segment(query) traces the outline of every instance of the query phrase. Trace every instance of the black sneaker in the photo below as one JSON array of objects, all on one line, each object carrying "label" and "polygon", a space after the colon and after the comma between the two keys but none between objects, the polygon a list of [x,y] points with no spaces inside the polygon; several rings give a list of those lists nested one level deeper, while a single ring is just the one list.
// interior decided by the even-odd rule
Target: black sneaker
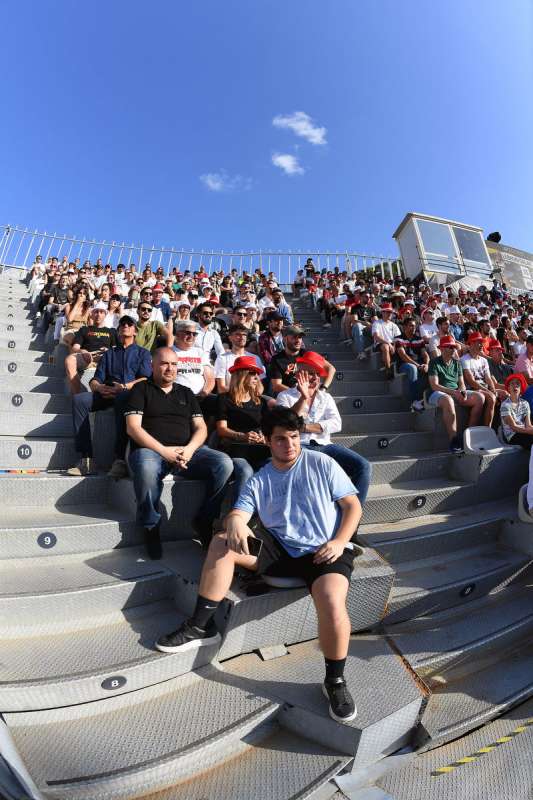
[{"label": "black sneaker", "polygon": [[463,454],[463,448],[460,440],[458,436],[454,436],[450,442],[449,449],[452,454]]},{"label": "black sneaker", "polygon": [[158,525],[150,529],[146,527],[144,530],[144,537],[145,547],[148,557],[152,560],[159,560],[162,556],[162,548],[160,538],[160,526]]},{"label": "black sneaker", "polygon": [[348,689],[344,678],[338,678],[329,682],[325,681],[322,688],[324,695],[329,699],[329,713],[332,718],[339,722],[344,723],[353,720],[357,715],[357,709],[352,697]]},{"label": "black sneaker", "polygon": [[161,637],[156,641],[155,645],[156,649],[162,652],[170,653],[187,651],[196,647],[206,646],[218,643],[221,637],[218,632],[212,633],[198,627],[189,624],[186,620],[177,630]]}]

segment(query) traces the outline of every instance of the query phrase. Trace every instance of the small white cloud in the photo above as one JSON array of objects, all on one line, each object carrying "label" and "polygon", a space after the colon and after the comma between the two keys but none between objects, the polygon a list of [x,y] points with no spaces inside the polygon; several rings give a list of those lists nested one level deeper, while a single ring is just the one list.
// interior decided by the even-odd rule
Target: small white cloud
[{"label": "small white cloud", "polygon": [[311,117],[306,113],[302,111],[296,111],[289,115],[278,115],[272,119],[273,126],[284,129],[292,130],[296,135],[305,139],[313,145],[322,145],[326,144],[326,137],[327,129],[324,127],[319,127],[315,125]]},{"label": "small white cloud", "polygon": [[305,169],[300,164],[296,155],[276,153],[272,155],[272,164],[281,169],[288,175],[301,175],[305,173]]},{"label": "small white cloud", "polygon": [[252,183],[252,179],[237,174],[232,176],[228,174],[226,170],[222,169],[219,171],[200,175],[200,179],[208,190],[214,192],[245,191],[250,190]]}]

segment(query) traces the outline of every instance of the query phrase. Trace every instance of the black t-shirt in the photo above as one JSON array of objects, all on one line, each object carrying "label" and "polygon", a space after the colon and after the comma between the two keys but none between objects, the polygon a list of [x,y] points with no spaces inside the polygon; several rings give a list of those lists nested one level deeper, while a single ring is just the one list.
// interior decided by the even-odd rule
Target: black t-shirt
[{"label": "black t-shirt", "polygon": [[119,344],[117,333],[114,328],[91,326],[82,326],[76,333],[74,339],[74,343],[79,344],[82,349],[92,353],[104,348],[110,348]]},{"label": "black t-shirt", "polygon": [[355,304],[351,307],[351,312],[353,316],[360,320],[370,322],[372,318],[378,316],[378,311],[376,307],[370,304],[366,305],[361,305],[363,304],[359,303]]},{"label": "black t-shirt", "polygon": [[296,379],[295,375],[297,366],[296,359],[305,353],[305,349],[303,347],[299,352],[293,355],[288,355],[284,349],[273,356],[268,367],[269,375],[271,379],[277,378],[281,379],[282,384],[292,389],[296,384]]},{"label": "black t-shirt", "polygon": [[54,287],[52,293],[52,297],[53,301],[59,305],[65,305],[68,301],[68,287],[60,287],[58,285]]},{"label": "black t-shirt", "polygon": [[[166,393],[154,383],[152,379],[135,384],[129,395],[126,407],[125,415],[142,414],[142,428],[164,446],[186,446],[190,440],[192,433],[192,418],[197,417],[204,419],[197,400],[191,390],[178,384],[174,384],[170,392]],[[132,450],[138,448],[137,444],[131,439]]]},{"label": "black t-shirt", "polygon": [[253,431],[260,432],[261,420],[267,408],[267,403],[264,398],[260,398],[259,404],[254,404],[251,400],[239,406],[234,403],[226,392],[217,397],[217,406],[216,421],[226,420],[228,427],[232,430],[242,433],[247,433]]}]

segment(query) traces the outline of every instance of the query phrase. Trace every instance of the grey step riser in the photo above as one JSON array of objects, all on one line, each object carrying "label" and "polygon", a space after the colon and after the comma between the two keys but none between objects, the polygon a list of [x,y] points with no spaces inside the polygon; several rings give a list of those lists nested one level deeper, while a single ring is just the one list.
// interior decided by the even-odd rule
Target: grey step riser
[{"label": "grey step riser", "polygon": [[423,453],[447,450],[448,445],[446,437],[437,437],[433,434],[426,432],[400,433],[394,434],[388,432],[380,434],[371,434],[359,437],[342,435],[333,436],[334,441],[353,449],[361,455],[368,459],[397,457],[402,456],[412,456],[417,453]]},{"label": "grey step riser", "polygon": [[364,396],[394,396],[395,394],[390,381],[377,381],[367,382],[343,379],[342,381],[336,380],[332,383],[329,393],[334,397],[341,396],[351,396],[355,397]]},{"label": "grey step riser", "polygon": [[[29,439],[23,436],[0,437],[0,469],[6,470],[10,469],[25,470],[64,470],[75,465],[79,461],[79,456],[74,447],[74,440],[70,438],[61,438],[56,441],[33,439]],[[102,467],[110,467],[109,459],[101,463]]]},{"label": "grey step riser", "polygon": [[175,577],[162,568],[161,572],[149,575],[89,587],[31,595],[22,595],[7,597],[0,597],[0,634],[5,638],[21,638],[42,633],[43,626],[52,621],[57,631],[76,630],[76,626],[85,618],[93,618],[122,609],[131,608],[171,597],[175,583]]},{"label": "grey step riser", "polygon": [[360,434],[373,433],[385,431],[389,433],[415,431],[423,431],[432,432],[434,427],[432,416],[425,416],[425,414],[417,414],[409,412],[388,412],[373,414],[344,414],[342,420],[342,434]]},{"label": "grey step riser", "polygon": [[[436,678],[441,672],[453,670],[453,680],[477,671],[489,663],[498,663],[504,653],[520,649],[524,642],[531,641],[533,634],[533,613],[526,617],[525,613],[523,619],[505,625],[505,620],[502,620],[502,628],[498,631],[451,651],[441,653],[437,659],[430,664],[416,666],[417,673],[431,689],[437,690],[441,684]],[[524,612],[528,601],[524,600]]]},{"label": "grey step riser", "polygon": [[[61,377],[64,373],[54,365],[23,361],[18,359],[15,351],[11,360],[0,360],[0,374],[7,375],[21,375],[29,377],[32,376],[45,378],[48,377]],[[11,367],[14,363],[15,368]]]},{"label": "grey step riser", "polygon": [[[406,495],[375,498],[369,496],[365,502],[363,520],[365,524],[377,522],[388,522],[397,521],[411,517],[424,516],[433,513],[444,513],[451,510],[508,496],[510,492],[508,486],[504,486],[498,489],[491,486],[485,487],[482,481],[476,485],[469,485],[439,490],[413,492]],[[425,503],[417,508],[417,498],[425,498]],[[394,493],[394,486],[390,489]]]},{"label": "grey step riser", "polygon": [[473,576],[463,580],[452,586],[439,587],[423,596],[414,596],[410,599],[402,597],[396,602],[393,591],[389,604],[389,611],[383,620],[383,624],[390,625],[412,619],[416,617],[438,612],[449,608],[458,607],[486,595],[520,570],[521,566],[516,563],[512,565],[506,565],[495,568],[493,572],[479,576]]},{"label": "grey step riser", "polygon": [[[304,589],[281,590],[272,588],[267,594],[255,596],[244,597],[238,602],[224,601],[215,616],[215,622],[224,639],[219,653],[220,660],[225,659],[260,648],[281,644],[291,644],[315,638],[318,634],[316,613],[309,593]],[[347,607],[353,632],[364,630],[376,626],[384,615],[394,576],[392,570],[384,562],[376,561],[370,550],[360,561],[356,561],[347,600]],[[178,575],[175,598],[177,606],[185,615],[193,612],[198,592],[198,582]]]},{"label": "grey step riser", "polygon": [[16,322],[7,322],[3,321],[0,327],[0,338],[3,343],[14,339],[17,343],[21,342],[25,344],[28,343],[44,343],[44,337],[35,332],[31,327],[25,324],[21,324]]},{"label": "grey step riser", "polygon": [[27,414],[52,413],[57,413],[70,414],[72,406],[70,396],[48,393],[33,393],[27,392],[19,393],[19,396],[13,404],[13,398],[16,393],[16,391],[0,391],[0,412],[9,412],[14,414],[21,413]]},{"label": "grey step riser", "polygon": [[4,417],[0,419],[0,436],[7,436],[12,435],[19,436],[49,438],[62,437],[73,437],[73,426],[71,414],[46,415],[18,413],[14,413],[7,419]]},{"label": "grey step riser", "polygon": [[49,377],[45,376],[37,376],[27,375],[19,373],[17,368],[17,372],[9,373],[9,391],[14,394],[28,392],[59,394],[66,395],[65,384],[65,380],[60,376]]},{"label": "grey step riser", "polygon": [[367,395],[358,398],[350,397],[335,397],[335,401],[340,414],[391,413],[405,411],[409,410],[410,402],[401,397],[392,395]]},{"label": "grey step riser", "polygon": [[414,481],[439,478],[449,481],[452,456],[444,455],[436,455],[432,457],[402,461],[375,461],[372,465],[372,484],[392,483],[396,481]]},{"label": "grey step riser", "polygon": [[358,533],[361,543],[374,548],[392,565],[428,558],[438,555],[445,555],[458,550],[475,547],[496,542],[500,531],[500,521],[494,521],[489,523],[483,523],[466,529],[461,526],[457,528],[439,530],[440,523],[436,523],[433,530],[417,533],[417,535],[386,541],[386,532],[382,535]]},{"label": "grey step riser", "polygon": [[[147,687],[184,675],[213,661],[217,654],[217,644],[174,654],[160,654],[150,649],[149,643],[175,627],[180,618],[175,611],[169,614],[167,603],[153,603],[146,607],[155,609],[148,623],[131,611],[124,616],[138,631],[140,622],[141,635],[146,642],[146,649],[142,660],[113,664],[103,652],[100,669],[91,669],[87,674],[69,673],[57,678],[38,678],[34,681],[21,680],[10,684],[9,679],[0,685],[0,707],[5,712],[19,712],[62,707],[101,700]],[[91,630],[86,632],[87,644],[91,642]],[[157,608],[162,609],[157,618],[153,617]],[[54,638],[50,637],[50,644],[54,647]]]},{"label": "grey step riser", "polygon": [[40,508],[53,506],[70,508],[75,512],[75,507],[81,505],[100,505],[107,502],[108,492],[111,486],[111,479],[104,476],[97,476],[82,478],[70,478],[62,476],[55,477],[25,476],[14,477],[6,475],[1,477],[2,499],[3,505],[11,507],[30,507]]},{"label": "grey step riser", "polygon": [[9,362],[15,358],[18,363],[33,364],[39,364],[50,365],[50,353],[44,350],[38,349],[37,348],[25,349],[19,348],[15,350],[7,348],[0,348],[0,361]]},{"label": "grey step riser", "polygon": [[141,771],[135,766],[116,775],[112,774],[90,780],[69,783],[66,781],[60,785],[40,787],[47,790],[47,796],[56,800],[129,800],[134,797],[145,797],[193,779],[201,772],[216,768],[231,758],[235,758],[247,751],[252,743],[260,745],[261,740],[270,734],[280,707],[272,702],[265,704],[264,709],[248,715],[221,736],[200,743],[189,751],[187,747],[183,753],[177,753],[154,764],[144,764]]},{"label": "grey step riser", "polygon": [[[104,517],[98,524],[93,521],[84,524],[81,518],[78,525],[70,524],[51,524],[41,523],[40,527],[13,528],[9,530],[0,530],[0,560],[19,558],[52,557],[72,554],[89,553],[103,551],[108,552],[116,548],[143,547],[144,539],[142,527],[135,522],[133,512],[131,520],[118,522],[111,519],[105,519],[105,506],[102,510]],[[184,536],[182,531],[167,522],[161,526],[161,540],[167,542],[192,538],[192,530],[189,536]],[[42,536],[52,533],[55,538],[55,545],[43,547],[39,542]],[[46,520],[46,510],[41,516]]]}]

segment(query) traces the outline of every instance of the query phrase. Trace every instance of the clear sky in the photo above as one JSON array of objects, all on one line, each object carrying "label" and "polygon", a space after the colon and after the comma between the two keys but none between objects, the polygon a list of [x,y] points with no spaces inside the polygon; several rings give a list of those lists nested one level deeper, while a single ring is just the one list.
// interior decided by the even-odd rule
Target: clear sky
[{"label": "clear sky", "polygon": [[201,2],[118,0],[7,0],[2,4],[1,29],[0,222],[88,237],[200,249],[336,249],[396,255],[392,233],[407,211],[413,210],[501,230],[504,242],[533,252],[533,4],[527,0],[248,0],[208,0]]}]

